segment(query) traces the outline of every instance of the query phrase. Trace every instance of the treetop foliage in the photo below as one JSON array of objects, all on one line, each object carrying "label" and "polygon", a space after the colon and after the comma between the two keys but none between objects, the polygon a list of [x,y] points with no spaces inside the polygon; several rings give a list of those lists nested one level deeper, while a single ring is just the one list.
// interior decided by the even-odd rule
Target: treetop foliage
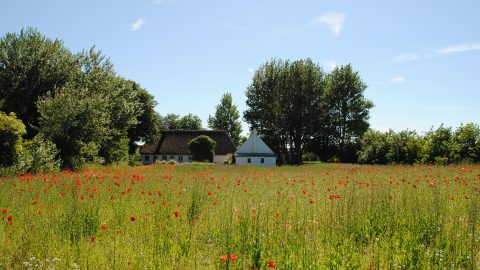
[{"label": "treetop foliage", "polygon": [[220,103],[216,107],[216,111],[214,116],[209,116],[208,121],[208,125],[211,129],[218,130],[225,130],[228,134],[232,140],[234,144],[238,147],[240,144],[240,136],[242,129],[240,120],[240,115],[236,105],[233,104],[232,96],[231,93],[225,93],[222,97]]}]

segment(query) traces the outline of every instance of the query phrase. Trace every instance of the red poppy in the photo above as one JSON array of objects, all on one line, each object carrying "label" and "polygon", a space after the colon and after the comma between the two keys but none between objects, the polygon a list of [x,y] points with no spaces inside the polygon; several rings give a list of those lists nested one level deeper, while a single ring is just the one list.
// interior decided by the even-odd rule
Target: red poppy
[{"label": "red poppy", "polygon": [[12,221],[13,219],[13,217],[11,215],[7,217],[8,222],[9,221]]},{"label": "red poppy", "polygon": [[131,216],[130,219],[132,222],[136,221],[137,218],[135,216]]},{"label": "red poppy", "polygon": [[279,211],[278,213],[277,211],[275,214],[276,217],[279,217],[280,215]]},{"label": "red poppy", "polygon": [[208,191],[208,195],[212,195],[212,192],[210,191]]},{"label": "red poppy", "polygon": [[107,228],[107,226],[103,225],[99,228],[101,228],[101,230],[105,231]]},{"label": "red poppy", "polygon": [[179,212],[177,211],[176,211],[173,213],[175,217],[178,217],[179,216]]},{"label": "red poppy", "polygon": [[230,254],[230,260],[233,261],[237,260],[237,255],[235,254]]},{"label": "red poppy", "polygon": [[273,260],[269,260],[267,264],[268,267],[272,268],[276,268],[276,264]]},{"label": "red poppy", "polygon": [[226,261],[227,260],[227,256],[225,255],[221,255],[220,258],[221,261]]},{"label": "red poppy", "polygon": [[2,213],[5,214],[8,212],[6,209],[2,209]]}]

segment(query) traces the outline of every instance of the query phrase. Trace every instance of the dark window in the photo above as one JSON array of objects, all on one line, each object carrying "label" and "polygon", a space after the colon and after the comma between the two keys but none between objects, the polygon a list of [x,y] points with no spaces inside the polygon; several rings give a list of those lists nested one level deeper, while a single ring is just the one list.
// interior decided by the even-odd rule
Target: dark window
[{"label": "dark window", "polygon": [[178,156],[178,160],[179,162],[183,162],[183,156],[179,155],[181,156]]},{"label": "dark window", "polygon": [[190,156],[188,156],[188,160],[191,161],[192,159],[192,157]]},{"label": "dark window", "polygon": [[170,156],[170,160],[175,160],[175,156]]},{"label": "dark window", "polygon": [[251,163],[251,158],[247,158],[247,163]]},{"label": "dark window", "polygon": [[156,155],[154,155],[153,158],[153,162],[156,162],[158,160],[158,156]]},{"label": "dark window", "polygon": [[144,158],[145,161],[149,161],[149,155],[145,155]]},{"label": "dark window", "polygon": [[162,160],[166,160],[165,161],[167,160],[167,156],[165,154],[163,157],[162,155]]},{"label": "dark window", "polygon": [[261,162],[263,165],[264,161],[264,158],[261,158]]}]

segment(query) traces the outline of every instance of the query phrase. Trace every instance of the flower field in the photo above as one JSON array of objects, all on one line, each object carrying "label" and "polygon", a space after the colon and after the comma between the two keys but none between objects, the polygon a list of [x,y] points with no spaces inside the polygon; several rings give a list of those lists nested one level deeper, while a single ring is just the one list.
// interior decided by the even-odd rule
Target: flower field
[{"label": "flower field", "polygon": [[221,166],[199,164],[195,165],[157,165],[137,167],[103,167],[76,172],[65,171],[57,174],[29,175],[0,179],[0,269],[475,269],[480,268],[479,239],[479,198],[480,166],[365,166],[342,164],[315,164],[293,167],[260,168],[251,166]]}]

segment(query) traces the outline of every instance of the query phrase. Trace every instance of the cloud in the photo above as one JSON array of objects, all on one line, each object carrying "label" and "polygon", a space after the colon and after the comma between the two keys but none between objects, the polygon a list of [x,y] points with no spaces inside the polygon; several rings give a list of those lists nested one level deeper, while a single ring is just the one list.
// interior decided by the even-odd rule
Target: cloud
[{"label": "cloud", "polygon": [[454,45],[448,46],[439,50],[435,51],[437,54],[444,55],[454,53],[471,51],[478,50],[480,50],[480,42],[475,42],[477,43],[467,43]]},{"label": "cloud", "polygon": [[341,32],[346,16],[344,13],[334,12],[329,12],[317,18],[310,23],[314,25],[324,24],[327,26],[333,35],[333,36],[337,36]]},{"label": "cloud", "polygon": [[337,67],[337,65],[335,61],[331,60],[327,61],[324,62],[325,68],[327,71],[331,71]]},{"label": "cloud", "polygon": [[250,73],[254,73],[255,71],[253,68],[249,67],[248,70]]},{"label": "cloud", "polygon": [[395,84],[399,83],[403,83],[405,82],[405,78],[401,76],[395,76],[397,77],[392,77],[390,80],[390,82]]},{"label": "cloud", "polygon": [[142,18],[139,18],[134,22],[131,24],[130,23],[130,27],[131,31],[136,31],[140,29],[145,23],[146,22],[145,18],[141,17]]},{"label": "cloud", "polygon": [[413,61],[419,58],[419,54],[415,53],[405,53],[403,54],[398,55],[392,59],[396,62],[406,62]]}]

